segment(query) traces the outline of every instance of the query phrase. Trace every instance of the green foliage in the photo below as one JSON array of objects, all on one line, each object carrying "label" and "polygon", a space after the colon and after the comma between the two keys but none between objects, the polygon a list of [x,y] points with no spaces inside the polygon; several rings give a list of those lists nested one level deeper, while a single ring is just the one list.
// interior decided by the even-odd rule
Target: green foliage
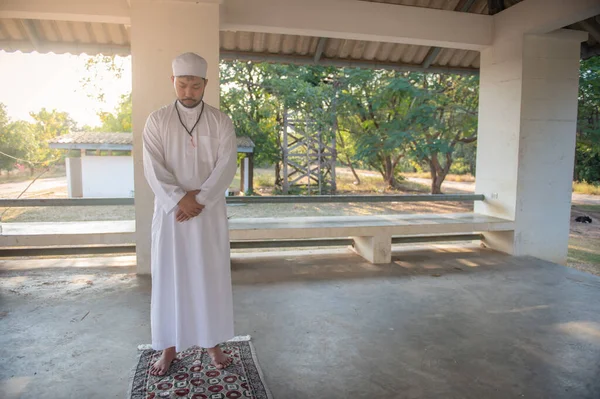
[{"label": "green foliage", "polygon": [[0,169],[11,170],[18,164],[30,167],[33,171],[34,167],[43,167],[49,165],[61,157],[61,151],[51,150],[48,145],[48,140],[69,132],[75,128],[75,124],[66,112],[48,111],[44,108],[36,113],[29,113],[36,123],[18,121],[12,122],[8,119],[4,105],[0,103],[0,151],[6,155],[0,154]]},{"label": "green foliage", "polygon": [[279,104],[278,99],[272,95],[265,82],[268,76],[276,72],[276,68],[268,64],[254,64],[235,61],[221,63],[221,109],[232,118],[237,135],[249,137],[255,143],[255,162],[260,165],[266,165],[273,164],[279,161],[281,157],[281,150],[278,143],[278,136],[280,123]]},{"label": "green foliage", "polygon": [[87,58],[84,66],[87,72],[86,75],[80,82],[84,91],[87,92],[89,97],[103,103],[106,95],[102,83],[105,77],[110,77],[118,79],[122,77],[124,70],[123,59],[116,56],[106,56],[102,54]]},{"label": "green foliage", "polygon": [[32,126],[33,130],[33,139],[35,144],[34,149],[29,155],[28,160],[36,165],[43,166],[47,166],[60,158],[61,154],[60,150],[53,150],[49,148],[48,141],[54,138],[70,132],[76,128],[76,124],[66,112],[60,112],[56,110],[49,111],[43,108],[38,113],[31,112],[30,115],[35,121]]},{"label": "green foliage", "polygon": [[574,176],[575,180],[591,183],[596,183],[600,182],[600,57],[597,56],[581,62],[580,69],[577,139],[575,170]]},{"label": "green foliage", "polygon": [[113,113],[105,112],[101,112],[98,114],[101,120],[102,124],[100,127],[92,130],[103,132],[132,132],[132,97],[130,93],[121,96],[121,101]]},{"label": "green foliage", "polygon": [[27,131],[22,127],[28,127],[23,123],[15,122],[11,123],[7,114],[5,105],[0,102],[0,151],[4,154],[0,154],[0,170],[5,170],[9,171],[13,169],[18,162],[17,157],[22,159],[26,157],[26,142],[23,136]]}]

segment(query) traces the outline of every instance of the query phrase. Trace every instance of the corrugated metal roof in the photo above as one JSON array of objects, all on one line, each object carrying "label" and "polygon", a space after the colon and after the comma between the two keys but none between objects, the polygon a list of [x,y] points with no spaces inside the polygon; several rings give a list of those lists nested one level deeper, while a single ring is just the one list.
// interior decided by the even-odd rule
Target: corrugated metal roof
[{"label": "corrugated metal roof", "polygon": [[[129,146],[129,150],[133,145],[133,134],[128,132],[73,132],[68,134],[56,137],[48,141],[51,148],[71,148],[76,149],[80,146],[84,146],[89,149],[94,149],[89,146],[109,146],[113,145],[120,146]],[[248,137],[237,137],[237,144],[238,150],[255,148],[255,146],[252,140]]]},{"label": "corrugated metal roof", "polygon": [[[433,70],[460,70],[473,71],[479,69],[479,53],[474,51],[390,43],[262,33],[221,31],[221,58],[226,60],[235,59],[305,64],[317,62],[324,65],[379,67],[405,69],[429,67]],[[130,51],[130,35],[129,26],[117,24],[43,20],[0,19],[0,48],[7,51],[68,53],[105,54],[128,55]],[[484,14],[488,13],[487,0],[361,0],[366,1]],[[582,46],[582,56],[586,58],[600,52],[600,24],[597,16],[569,27],[589,31],[590,39]],[[508,7],[522,0],[504,0]]]}]

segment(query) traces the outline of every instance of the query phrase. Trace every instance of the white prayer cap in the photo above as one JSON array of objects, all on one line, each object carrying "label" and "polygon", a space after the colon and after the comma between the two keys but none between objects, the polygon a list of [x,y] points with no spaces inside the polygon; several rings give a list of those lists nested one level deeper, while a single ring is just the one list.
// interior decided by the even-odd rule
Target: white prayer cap
[{"label": "white prayer cap", "polygon": [[179,55],[173,60],[172,65],[173,72],[173,76],[195,76],[203,78],[206,78],[207,68],[207,63],[205,59],[197,54],[190,52]]}]

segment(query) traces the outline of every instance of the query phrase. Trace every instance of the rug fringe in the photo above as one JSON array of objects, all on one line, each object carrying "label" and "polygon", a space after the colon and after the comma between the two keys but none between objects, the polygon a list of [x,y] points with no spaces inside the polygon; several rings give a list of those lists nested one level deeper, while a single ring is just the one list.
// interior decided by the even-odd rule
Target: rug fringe
[{"label": "rug fringe", "polygon": [[271,392],[268,387],[265,380],[264,375],[260,366],[257,355],[256,351],[252,342],[248,342],[255,365],[260,378],[266,393],[268,399],[273,399]]},{"label": "rug fringe", "polygon": [[[142,353],[140,353],[136,355],[136,362],[135,362],[133,367],[130,368],[129,373],[128,384],[127,395],[125,399],[131,399],[131,398],[133,391],[133,384],[134,382],[137,369]],[[139,345],[138,347],[138,351],[142,351],[145,349],[140,349],[140,347],[146,346],[150,346],[150,350],[151,349],[151,345]]]},{"label": "rug fringe", "polygon": [[[226,342],[242,342],[251,341],[251,336],[249,335],[243,335],[239,336],[236,336],[228,341]],[[150,350],[152,349],[152,345],[150,344],[141,344],[137,346],[138,351]]]},{"label": "rug fringe", "polygon": [[237,336],[229,340],[228,342],[242,342],[251,341],[251,336],[249,335],[245,335],[241,336]]}]

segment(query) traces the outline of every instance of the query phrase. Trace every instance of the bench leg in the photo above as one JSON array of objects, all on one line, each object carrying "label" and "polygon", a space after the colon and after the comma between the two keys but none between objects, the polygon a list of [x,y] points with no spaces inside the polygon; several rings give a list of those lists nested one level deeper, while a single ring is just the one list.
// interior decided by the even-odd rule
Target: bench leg
[{"label": "bench leg", "polygon": [[391,236],[382,235],[380,236],[374,236],[352,237],[354,241],[354,245],[353,250],[358,254],[373,264],[386,264],[391,262]]}]

